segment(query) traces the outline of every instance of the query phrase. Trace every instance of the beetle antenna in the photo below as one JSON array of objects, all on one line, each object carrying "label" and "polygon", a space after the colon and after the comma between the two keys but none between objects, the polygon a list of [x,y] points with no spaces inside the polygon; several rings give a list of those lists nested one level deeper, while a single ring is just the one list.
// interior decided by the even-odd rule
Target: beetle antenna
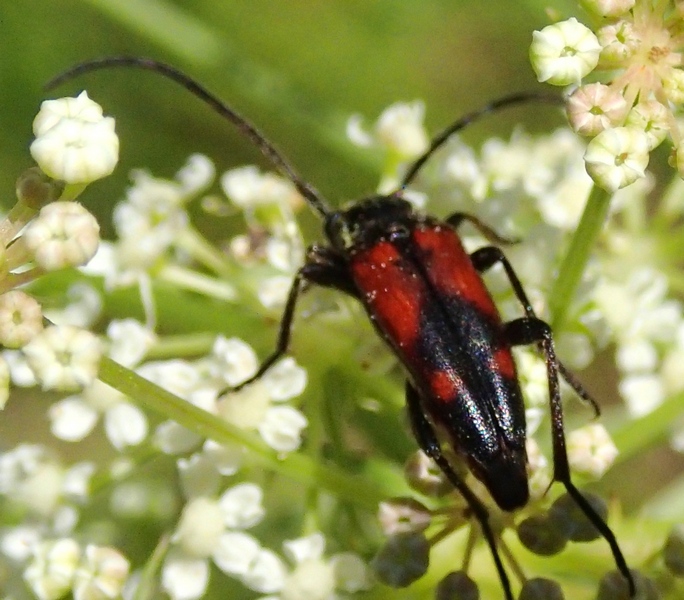
[{"label": "beetle antenna", "polygon": [[298,191],[321,217],[325,218],[332,211],[320,193],[310,184],[302,179],[274,145],[252,124],[229,106],[189,76],[169,65],[149,58],[120,56],[102,58],[78,64],[59,75],[46,84],[45,88],[49,90],[65,82],[89,72],[117,67],[132,67],[155,72],[179,84],[201,100],[222,117],[230,122],[257,147],[266,158],[292,182]]},{"label": "beetle antenna", "polygon": [[561,105],[565,102],[563,96],[533,92],[522,92],[500,98],[481,108],[465,115],[447,127],[433,138],[427,150],[410,166],[401,183],[400,190],[408,186],[413,180],[426,161],[453,135],[481,117],[504,108],[533,101]]}]

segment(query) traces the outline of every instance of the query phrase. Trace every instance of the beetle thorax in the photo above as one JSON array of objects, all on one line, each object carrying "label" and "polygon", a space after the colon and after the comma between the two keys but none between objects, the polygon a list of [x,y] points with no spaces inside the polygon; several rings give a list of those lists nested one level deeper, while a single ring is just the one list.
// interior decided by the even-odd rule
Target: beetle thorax
[{"label": "beetle thorax", "polygon": [[326,219],[325,228],[326,234],[332,246],[340,252],[348,252],[371,245],[382,239],[406,236],[410,230],[421,218],[415,214],[411,204],[395,195],[390,196],[374,196],[355,203],[345,210],[332,213]]}]

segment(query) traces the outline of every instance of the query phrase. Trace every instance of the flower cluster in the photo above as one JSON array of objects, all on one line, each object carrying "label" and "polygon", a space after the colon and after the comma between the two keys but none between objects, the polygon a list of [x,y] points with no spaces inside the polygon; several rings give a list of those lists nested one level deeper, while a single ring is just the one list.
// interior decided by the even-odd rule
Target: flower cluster
[{"label": "flower cluster", "polygon": [[576,132],[591,138],[585,156],[587,171],[599,185],[612,192],[644,177],[650,152],[669,137],[674,147],[676,166],[680,173],[684,173],[681,127],[676,117],[684,99],[684,71],[682,67],[682,12],[666,1],[636,0],[588,0],[585,4],[597,25],[594,31],[573,18],[554,24],[534,33],[530,56],[539,81],[561,86],[570,85],[576,86],[568,101],[568,114],[571,125]]}]

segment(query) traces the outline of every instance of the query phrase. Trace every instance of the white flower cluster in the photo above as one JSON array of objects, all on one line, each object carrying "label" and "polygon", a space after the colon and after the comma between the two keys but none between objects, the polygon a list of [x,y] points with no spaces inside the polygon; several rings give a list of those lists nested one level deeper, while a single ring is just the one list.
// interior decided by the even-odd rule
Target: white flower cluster
[{"label": "white flower cluster", "polygon": [[[575,131],[591,138],[585,157],[587,170],[597,184],[611,192],[644,178],[650,152],[669,136],[674,144],[680,173],[684,172],[680,149],[682,138],[675,114],[684,101],[684,71],[681,67],[684,47],[681,41],[682,13],[670,8],[670,3],[645,0],[588,0],[584,3],[599,19],[600,26],[595,33],[572,17],[534,32],[530,53],[532,65],[540,81],[562,86],[577,85],[568,102],[568,116]],[[611,82],[586,82],[584,78],[602,71],[608,73]]]}]

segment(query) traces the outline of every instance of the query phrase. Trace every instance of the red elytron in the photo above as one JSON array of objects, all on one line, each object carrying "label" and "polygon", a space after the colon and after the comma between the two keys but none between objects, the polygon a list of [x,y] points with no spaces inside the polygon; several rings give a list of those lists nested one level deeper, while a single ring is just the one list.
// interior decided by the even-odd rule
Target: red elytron
[{"label": "red elytron", "polygon": [[[467,501],[491,550],[507,600],[513,599],[508,577],[501,560],[486,508],[451,466],[442,451],[435,427],[445,432],[452,449],[464,457],[474,475],[486,486],[498,506],[509,511],[524,506],[529,497],[525,443],[526,429],[524,406],[511,349],[515,345],[535,344],[545,357],[548,376],[552,430],[554,474],[610,546],[617,567],[627,581],[632,597],[636,586],[613,532],[572,482],[566,453],[558,375],[562,375],[581,397],[596,406],[571,373],[556,358],[551,328],[536,316],[510,263],[496,246],[487,246],[469,254],[464,250],[456,230],[461,221],[468,220],[490,239],[501,239],[475,218],[458,212],[445,220],[418,214],[401,194],[428,158],[453,134],[484,113],[532,99],[556,102],[560,99],[524,94],[506,97],[454,123],[433,139],[429,149],[409,169],[400,189],[391,194],[363,199],[345,210],[334,211],[311,185],[305,182],[257,129],[197,83],[170,66],[152,60],[133,57],[116,57],[80,64],[53,81],[53,85],[87,71],[117,66],[132,66],[157,72],[181,84],[238,127],[293,183],[310,205],[323,219],[328,244],[309,247],[305,263],[296,274],[282,318],[276,349],[263,363],[255,376],[240,387],[258,378],[287,351],[297,298],[307,283],[334,288],[359,299],[377,331],[401,361],[407,373],[406,398],[413,431],[422,450],[431,457]],[[503,323],[480,274],[497,264],[502,265],[524,312],[523,317]]]}]

